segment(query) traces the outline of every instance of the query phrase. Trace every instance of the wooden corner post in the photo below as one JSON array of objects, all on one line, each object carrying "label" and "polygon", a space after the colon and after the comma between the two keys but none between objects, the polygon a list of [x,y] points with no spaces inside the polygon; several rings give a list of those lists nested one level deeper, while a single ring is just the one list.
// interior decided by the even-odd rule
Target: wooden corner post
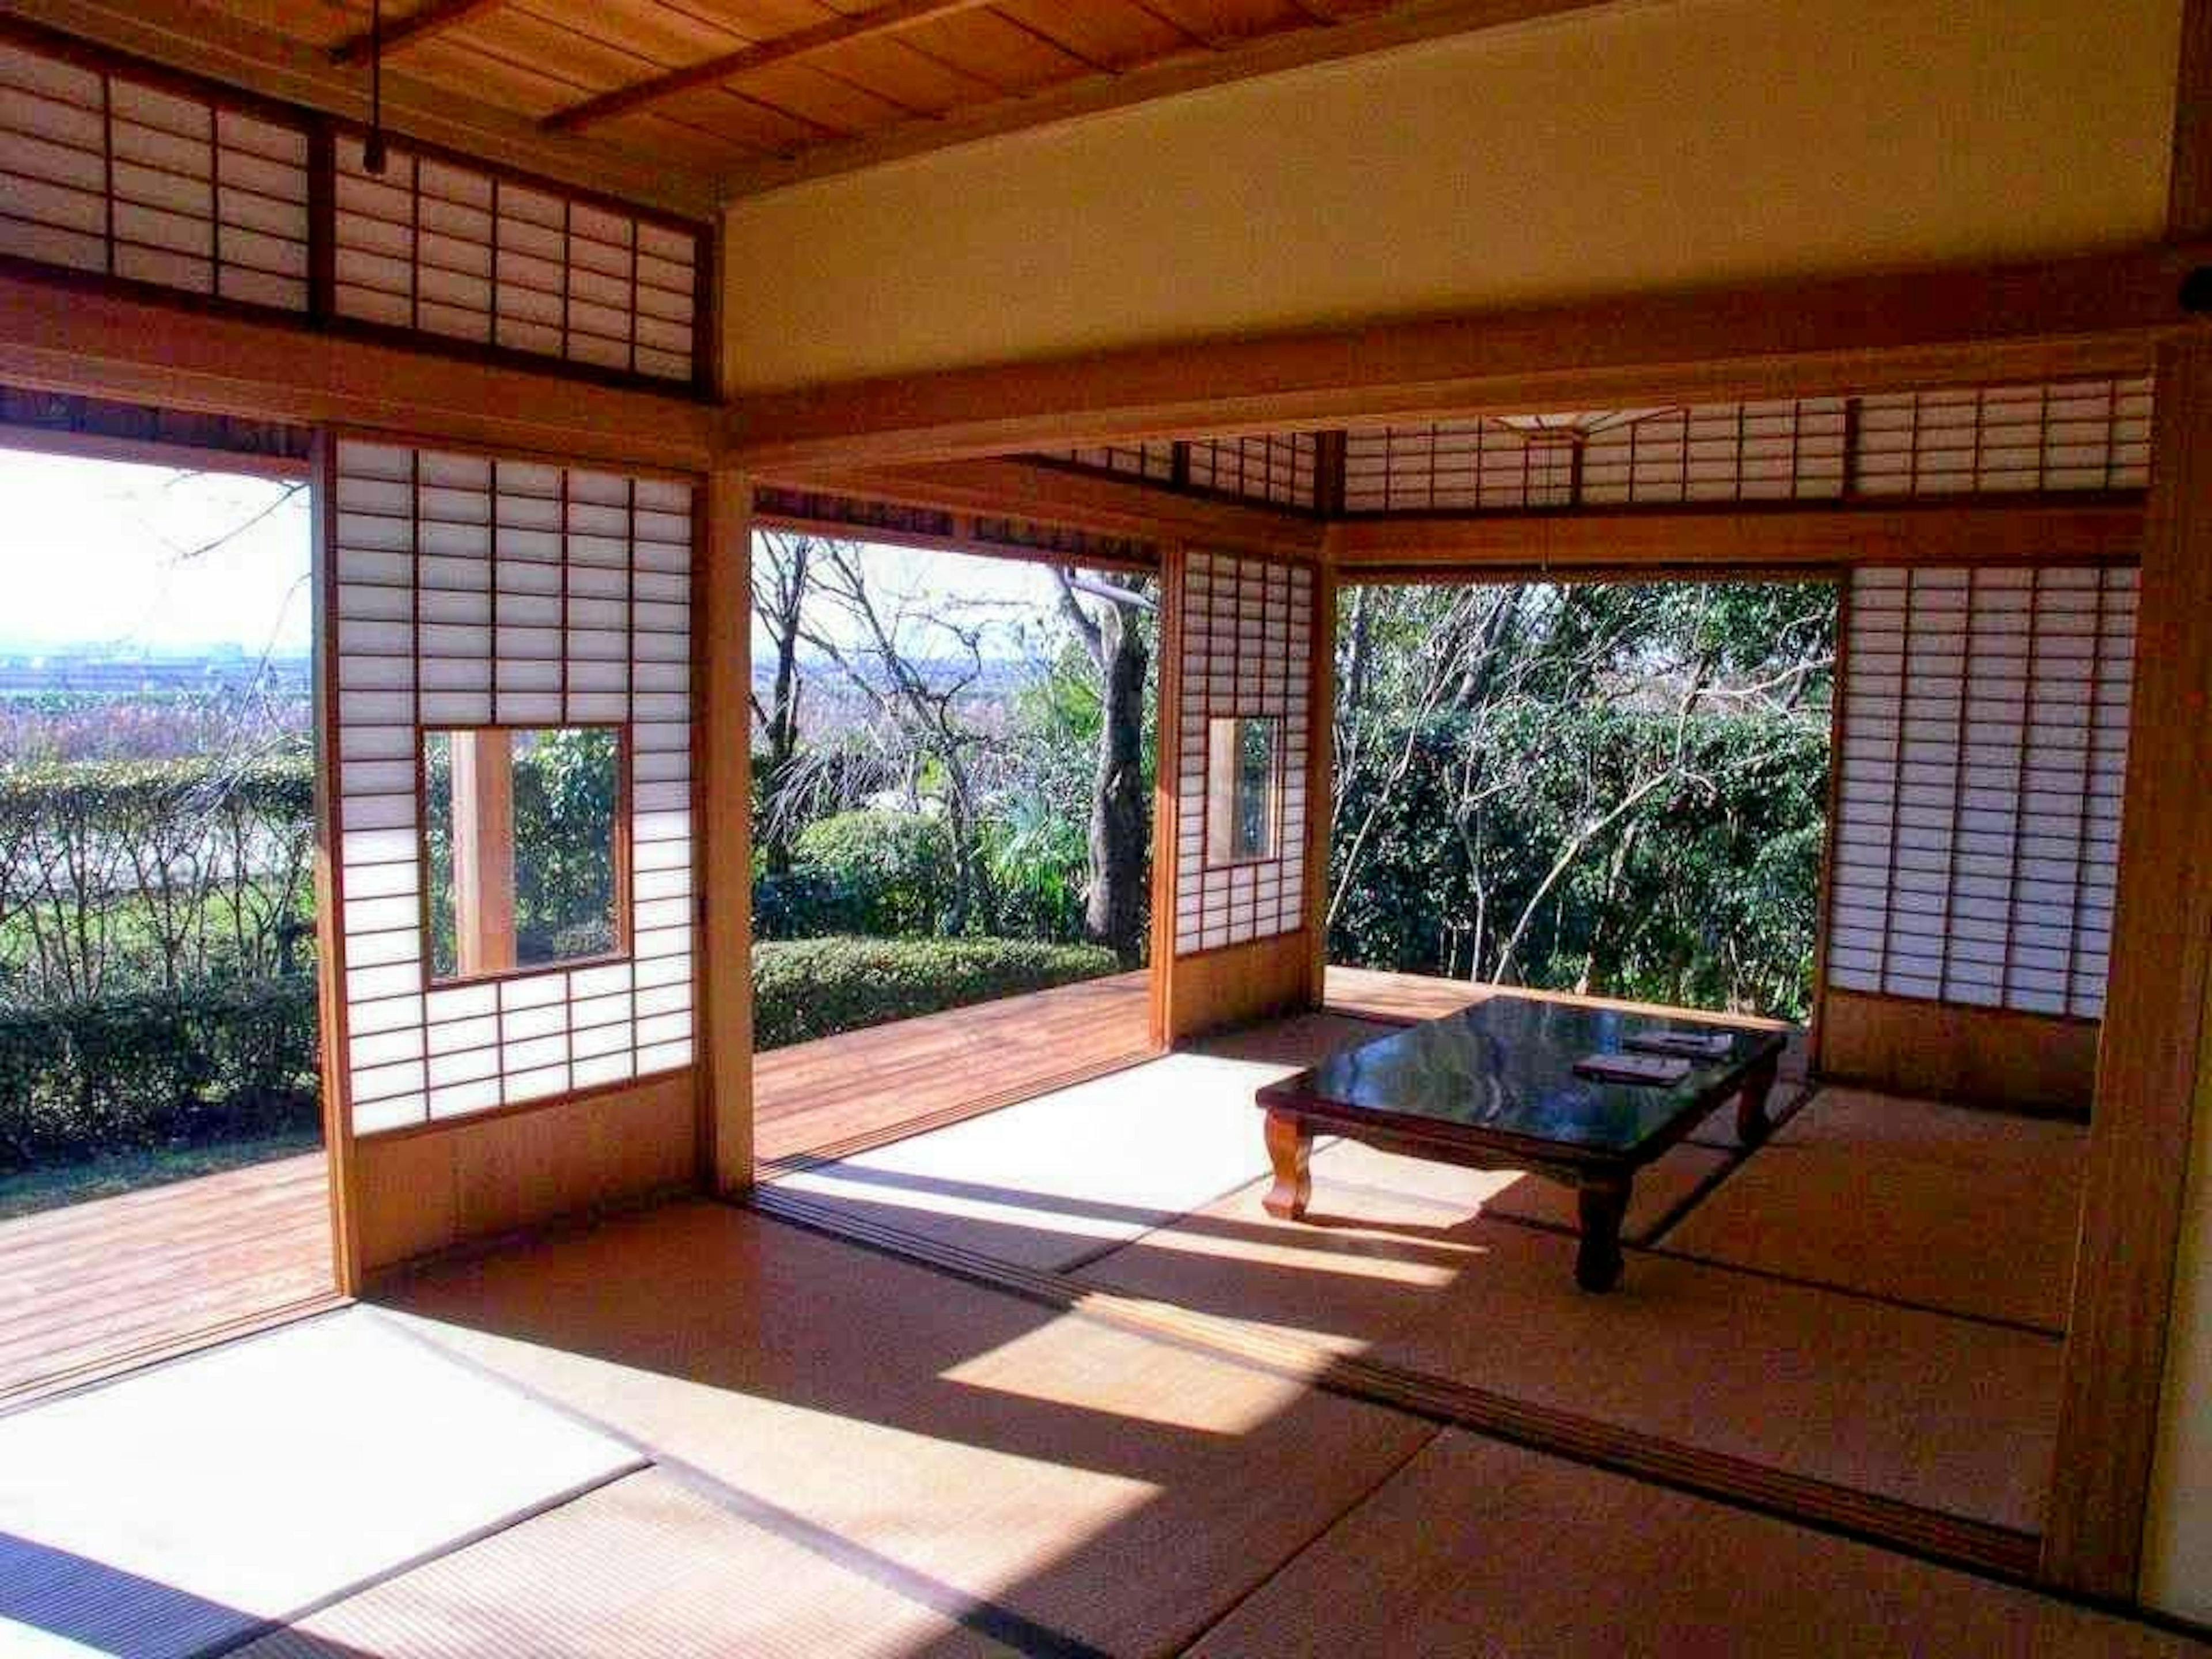
[{"label": "wooden corner post", "polygon": [[703,845],[697,908],[703,939],[700,1082],[700,1172],[702,1187],[724,1196],[742,1194],[752,1185],[754,1139],[752,1083],[750,659],[750,481],[745,474],[719,468],[710,477],[694,576],[701,624],[698,630],[700,709],[695,727],[695,757],[702,783]]}]

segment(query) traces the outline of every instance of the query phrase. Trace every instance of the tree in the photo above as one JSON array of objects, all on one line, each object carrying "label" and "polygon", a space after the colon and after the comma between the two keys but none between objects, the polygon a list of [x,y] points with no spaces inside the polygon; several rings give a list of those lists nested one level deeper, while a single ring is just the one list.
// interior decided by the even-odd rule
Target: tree
[{"label": "tree", "polygon": [[[749,689],[755,723],[764,737],[766,748],[758,754],[757,787],[769,799],[777,793],[799,750],[804,681],[799,654],[805,603],[811,587],[811,569],[817,542],[813,538],[797,532],[766,530],[755,536],[752,545],[751,599],[753,612],[768,633],[773,663],[769,703],[764,708],[757,690]],[[759,850],[769,872],[782,874],[790,867],[793,837],[786,813],[764,814]]]},{"label": "tree", "polygon": [[1054,568],[1062,612],[1098,673],[1101,706],[1100,732],[1087,835],[1089,879],[1085,916],[1086,934],[1112,949],[1124,968],[1137,966],[1143,958],[1144,889],[1150,818],[1143,765],[1143,731],[1148,651],[1140,618],[1156,608],[1151,595],[1083,574],[1069,567]]}]

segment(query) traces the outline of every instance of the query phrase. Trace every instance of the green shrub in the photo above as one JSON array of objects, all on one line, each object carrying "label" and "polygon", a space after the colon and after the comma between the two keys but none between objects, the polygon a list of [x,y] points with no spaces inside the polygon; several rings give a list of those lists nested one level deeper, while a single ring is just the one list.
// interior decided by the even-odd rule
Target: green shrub
[{"label": "green shrub", "polygon": [[951,905],[955,890],[952,842],[942,818],[931,814],[865,808],[834,815],[809,824],[798,837],[793,848],[795,872],[814,880],[837,926],[860,933],[893,935],[930,933]]},{"label": "green shrub", "polygon": [[178,991],[112,994],[73,1001],[0,1006],[0,1175],[36,1164],[72,1162],[112,1152],[311,1127],[318,1121],[318,1000],[312,974],[278,980],[196,981]]},{"label": "green shrub", "polygon": [[831,937],[757,944],[753,952],[755,1046],[764,1049],[1114,973],[1118,964],[1110,951],[1089,945],[1060,945],[998,939],[872,939]]}]

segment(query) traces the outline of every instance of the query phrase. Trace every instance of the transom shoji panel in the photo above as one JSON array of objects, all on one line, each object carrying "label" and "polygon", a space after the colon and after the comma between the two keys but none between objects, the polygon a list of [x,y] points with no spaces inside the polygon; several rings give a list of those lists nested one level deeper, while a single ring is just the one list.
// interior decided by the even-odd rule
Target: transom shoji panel
[{"label": "transom shoji panel", "polygon": [[[677,483],[347,440],[337,447],[331,566],[341,942],[354,1128],[362,1134],[533,1100],[690,1065],[693,1051],[693,916],[690,584],[692,554],[692,487]],[[424,952],[417,764],[425,726],[623,724],[629,729],[631,956],[623,961],[444,988],[430,983]]]},{"label": "transom shoji panel", "polygon": [[[1307,777],[1311,744],[1309,676],[1313,599],[1312,574],[1303,567],[1219,554],[1192,553],[1187,556],[1182,599],[1176,951],[1179,956],[1297,932],[1304,926]],[[1282,775],[1274,857],[1265,860],[1218,866],[1208,865],[1206,837],[1209,720],[1237,714],[1281,719]]]},{"label": "transom shoji panel", "polygon": [[0,45],[0,253],[228,300],[304,313],[309,307],[308,143],[305,128],[251,114],[124,74],[65,60],[10,41]]},{"label": "transom shoji panel", "polygon": [[1316,501],[1317,441],[1311,433],[1302,433],[1194,441],[1188,442],[1188,481],[1193,488],[1285,506],[1311,509]]},{"label": "transom shoji panel", "polygon": [[1853,575],[1837,818],[1833,834],[1828,984],[1838,988],[2054,1014],[2102,1015],[2126,752],[2138,592],[2134,569],[2053,568],[1863,569]]},{"label": "transom shoji panel", "polygon": [[1858,400],[1856,483],[1862,493],[1882,495],[2142,489],[2148,480],[2152,386],[2148,377],[1866,397]]},{"label": "transom shoji panel", "polygon": [[1092,470],[1164,483],[1171,481],[1175,476],[1175,444],[1170,441],[1157,441],[1122,446],[1105,446],[1075,449],[1065,453],[1063,459]]},{"label": "transom shoji panel", "polygon": [[491,173],[393,147],[383,175],[366,172],[360,137],[342,133],[337,139],[335,307],[342,316],[665,380],[690,381],[695,373],[699,234],[575,199],[552,188],[520,184]]}]

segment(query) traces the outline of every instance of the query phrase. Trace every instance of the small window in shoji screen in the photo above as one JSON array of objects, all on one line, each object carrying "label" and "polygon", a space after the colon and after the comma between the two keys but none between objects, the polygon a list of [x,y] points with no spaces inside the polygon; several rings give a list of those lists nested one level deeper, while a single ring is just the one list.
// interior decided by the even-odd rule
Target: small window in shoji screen
[{"label": "small window in shoji screen", "polygon": [[627,769],[626,744],[619,727],[430,729],[422,741],[428,937],[426,953],[434,981],[445,983],[611,959],[625,948],[624,877],[621,828]]},{"label": "small window in shoji screen", "polygon": [[1212,719],[1208,731],[1207,863],[1216,866],[1263,861],[1277,856],[1283,753],[1279,717],[1230,716]]}]

